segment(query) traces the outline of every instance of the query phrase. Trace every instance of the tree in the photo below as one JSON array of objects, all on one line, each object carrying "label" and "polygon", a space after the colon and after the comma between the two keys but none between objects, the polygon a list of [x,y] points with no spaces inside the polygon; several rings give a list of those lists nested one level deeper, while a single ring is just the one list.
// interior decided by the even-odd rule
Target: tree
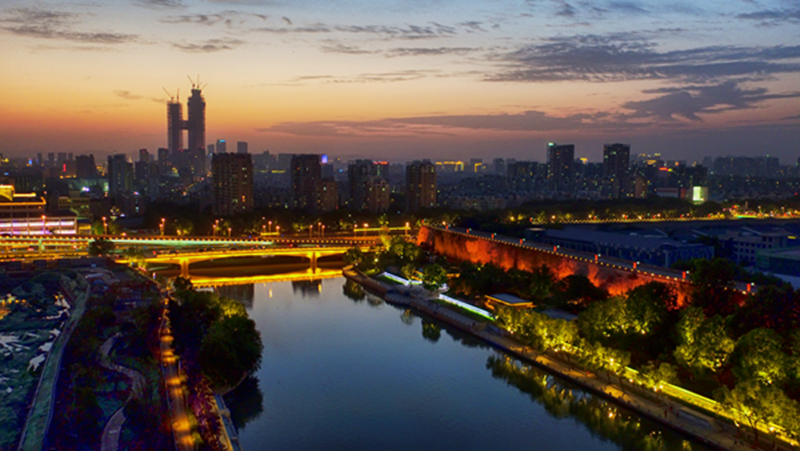
[{"label": "tree", "polygon": [[436,264],[430,264],[424,268],[422,276],[422,283],[424,288],[431,291],[438,289],[441,286],[447,283],[448,279],[447,271],[440,265]]},{"label": "tree", "polygon": [[230,387],[236,385],[244,376],[257,370],[260,366],[263,347],[260,334],[257,329],[254,321],[241,315],[226,316],[213,324],[204,338],[198,354],[198,359],[202,371],[215,387]]},{"label": "tree", "polygon": [[415,265],[411,263],[408,263],[401,268],[401,272],[403,276],[404,277],[409,280],[416,278],[417,272],[416,274],[417,269]]},{"label": "tree", "polygon": [[346,264],[351,265],[358,266],[364,259],[364,255],[360,248],[355,246],[346,251],[343,258]]},{"label": "tree", "polygon": [[715,373],[722,367],[735,347],[735,343],[728,335],[724,318],[717,316],[707,320],[700,309],[695,307],[689,307],[684,312],[677,326],[677,332],[679,344],[674,353],[679,363],[697,373],[708,371]]},{"label": "tree", "polygon": [[738,384],[730,391],[725,385],[714,391],[714,397],[720,403],[718,409],[741,422],[748,422],[755,436],[756,444],[758,440],[758,426],[767,422],[781,422],[780,417],[789,403],[783,391],[773,385],[764,385],[755,380],[747,380]]},{"label": "tree", "polygon": [[105,256],[111,253],[115,248],[115,243],[110,240],[103,238],[99,239],[96,239],[89,243],[88,248],[88,254],[91,256]]},{"label": "tree", "polygon": [[556,285],[556,291],[555,295],[561,303],[571,305],[575,308],[582,309],[594,302],[606,299],[609,296],[607,291],[594,285],[587,277],[580,275],[573,274],[561,279]]},{"label": "tree", "polygon": [[653,389],[659,388],[665,383],[672,383],[678,380],[676,367],[668,363],[663,362],[658,365],[654,362],[650,362],[644,366],[639,374],[639,380],[646,388]]},{"label": "tree", "polygon": [[669,310],[675,310],[677,307],[677,296],[674,290],[665,284],[657,282],[649,282],[649,283],[636,287],[629,291],[626,295],[626,308],[630,322],[630,326],[634,332],[645,334],[650,333],[656,328],[661,325],[666,317]]},{"label": "tree", "polygon": [[736,343],[736,351],[734,355],[735,364],[733,371],[739,381],[748,380],[756,380],[765,384],[775,383],[779,385],[786,381],[788,377],[788,357],[782,350],[782,339],[774,330],[761,328],[755,329],[741,337]]}]

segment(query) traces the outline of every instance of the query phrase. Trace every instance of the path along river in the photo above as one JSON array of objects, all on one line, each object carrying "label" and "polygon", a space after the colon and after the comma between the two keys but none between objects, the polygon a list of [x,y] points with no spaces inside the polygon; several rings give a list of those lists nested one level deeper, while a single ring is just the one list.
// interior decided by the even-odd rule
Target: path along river
[{"label": "path along river", "polygon": [[261,333],[264,344],[262,368],[226,398],[244,450],[291,451],[316,450],[557,450],[703,450],[708,448],[583,391],[551,375],[518,362],[468,336],[418,314],[386,304],[339,278],[310,282],[277,282],[219,288],[220,293],[243,301]]}]

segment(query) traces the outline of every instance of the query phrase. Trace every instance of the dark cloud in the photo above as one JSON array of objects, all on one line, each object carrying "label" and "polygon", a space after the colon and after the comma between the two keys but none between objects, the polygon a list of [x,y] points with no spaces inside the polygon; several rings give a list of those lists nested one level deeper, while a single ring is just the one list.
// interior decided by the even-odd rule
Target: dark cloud
[{"label": "dark cloud", "polygon": [[619,12],[631,14],[647,14],[650,12],[643,7],[639,3],[631,1],[613,1],[608,4],[609,9]]},{"label": "dark cloud", "polygon": [[182,0],[134,0],[134,4],[145,7],[151,8],[164,9],[181,8],[186,6]]},{"label": "dark cloud", "polygon": [[139,100],[143,98],[142,96],[133,94],[129,91],[125,90],[114,90],[113,94],[121,98],[128,100]]},{"label": "dark cloud", "polygon": [[731,80],[720,84],[709,86],[690,86],[678,88],[665,88],[643,91],[649,94],[665,94],[648,100],[626,102],[621,107],[634,111],[631,117],[646,117],[661,120],[674,120],[677,116],[694,121],[702,120],[699,114],[715,114],[727,111],[755,108],[758,104],[768,100],[800,97],[800,92],[777,94],[770,94],[766,88],[758,88],[746,89],[739,86],[736,82]]},{"label": "dark cloud", "polygon": [[439,47],[437,48],[397,48],[391,49],[386,52],[387,57],[418,56],[436,56],[452,54],[459,55],[464,55],[475,51],[479,49],[464,47]]},{"label": "dark cloud", "polygon": [[247,13],[236,11],[224,11],[219,13],[207,14],[189,14],[170,16],[160,19],[160,22],[171,24],[192,24],[209,26],[213,26],[219,24],[223,24],[229,26],[245,24],[247,18],[254,17],[262,20],[267,20],[269,16],[261,14]]},{"label": "dark cloud", "polygon": [[800,21],[800,9],[786,9],[782,10],[764,10],[750,13],[740,14],[736,17],[740,19],[762,21],[764,24],[771,25],[779,24],[783,22],[796,22]]},{"label": "dark cloud", "polygon": [[499,73],[486,78],[491,81],[510,81],[543,82],[569,80],[578,80],[596,82],[654,79],[676,79],[688,82],[711,82],[736,77],[750,76],[763,78],[775,74],[800,71],[800,63],[795,62],[800,56],[800,46],[743,47],[739,46],[714,46],[693,48],[682,50],[660,51],[657,45],[645,35],[636,33],[617,33],[605,35],[579,35],[546,39],[542,42],[523,46],[512,52],[490,56],[494,60],[500,62],[505,68]]},{"label": "dark cloud", "polygon": [[556,13],[554,13],[558,16],[567,17],[573,17],[576,15],[577,11],[572,5],[564,1],[559,7]]},{"label": "dark cloud", "polygon": [[6,31],[17,35],[43,39],[51,39],[93,44],[119,44],[136,40],[137,35],[107,32],[91,32],[75,30],[75,26],[80,16],[75,13],[59,11],[43,10],[35,8],[21,8],[8,11],[8,15],[0,19],[0,28]]},{"label": "dark cloud", "polygon": [[385,39],[420,39],[453,36],[457,34],[457,28],[450,26],[432,22],[427,25],[408,25],[403,27],[380,25],[330,25],[322,23],[316,23],[304,26],[280,27],[269,27],[257,28],[252,31],[279,34],[322,33],[332,33],[336,32],[354,34],[371,34],[378,35]]},{"label": "dark cloud", "polygon": [[211,39],[198,43],[172,43],[173,46],[183,51],[193,53],[209,53],[227,50],[231,50],[245,43],[245,41],[229,38],[222,38],[220,39]]},{"label": "dark cloud", "polygon": [[363,49],[359,47],[344,44],[333,41],[328,41],[322,45],[320,49],[324,52],[329,53],[352,54],[370,54],[375,52]]},{"label": "dark cloud", "polygon": [[435,70],[401,70],[399,71],[385,72],[365,73],[349,76],[325,75],[317,75],[301,76],[293,78],[278,85],[287,86],[299,86],[312,82],[336,84],[371,83],[384,83],[399,82],[415,80],[431,76],[438,76],[439,72]]},{"label": "dark cloud", "polygon": [[262,132],[278,132],[301,136],[365,136],[406,134],[415,135],[440,134],[452,135],[456,130],[461,129],[506,132],[534,132],[617,127],[608,113],[575,114],[564,117],[555,117],[540,111],[526,111],[518,114],[432,116],[409,118],[391,118],[374,121],[338,121],[292,122],[283,123],[267,128],[257,129]]}]

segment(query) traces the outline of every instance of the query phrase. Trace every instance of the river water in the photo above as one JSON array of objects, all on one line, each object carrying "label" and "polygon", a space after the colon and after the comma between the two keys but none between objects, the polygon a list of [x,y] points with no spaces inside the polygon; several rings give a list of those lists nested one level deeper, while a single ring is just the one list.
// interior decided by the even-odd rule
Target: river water
[{"label": "river water", "polygon": [[261,369],[226,398],[240,434],[240,442],[244,451],[365,450],[613,450],[706,449],[701,445],[617,407],[541,371],[522,365],[472,338],[432,320],[384,303],[340,278],[309,282],[277,282],[218,288],[219,293],[242,300],[261,333],[264,347]]}]

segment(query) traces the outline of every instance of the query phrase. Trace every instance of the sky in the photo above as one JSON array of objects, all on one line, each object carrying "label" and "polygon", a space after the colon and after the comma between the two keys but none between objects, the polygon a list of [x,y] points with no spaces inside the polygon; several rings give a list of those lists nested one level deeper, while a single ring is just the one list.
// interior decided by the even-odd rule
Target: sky
[{"label": "sky", "polygon": [[0,6],[0,150],[6,157],[33,156],[37,151],[133,155],[141,148],[156,149],[167,145],[166,101],[177,94],[183,103],[192,87],[188,76],[205,84],[207,140],[248,141],[251,153],[322,153],[346,159],[362,156],[379,160],[498,158],[545,161],[547,142],[575,143],[577,156],[600,162],[603,143],[629,142],[632,154],[659,152],[667,159],[698,161],[707,155],[773,155],[792,165],[800,155],[800,0],[660,0],[478,0],[155,0],[59,1],[3,0]]}]

